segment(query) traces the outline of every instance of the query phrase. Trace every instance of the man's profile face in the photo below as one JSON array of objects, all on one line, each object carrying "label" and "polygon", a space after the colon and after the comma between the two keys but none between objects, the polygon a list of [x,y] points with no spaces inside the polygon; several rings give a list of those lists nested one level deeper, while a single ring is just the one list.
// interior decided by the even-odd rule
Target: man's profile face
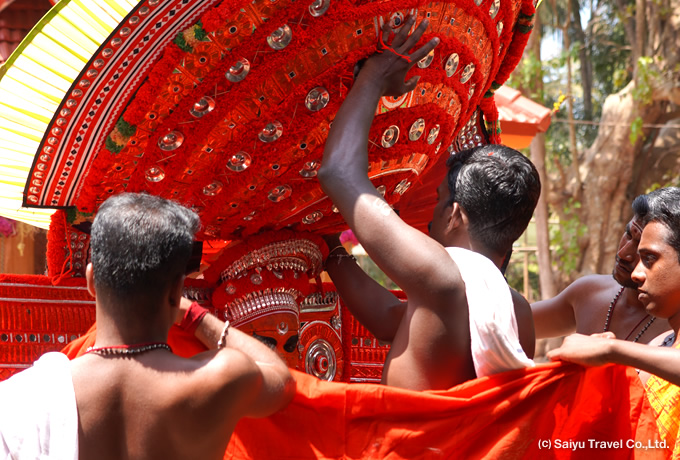
[{"label": "man's profile face", "polygon": [[433,212],[433,218],[429,226],[429,236],[440,243],[445,245],[444,240],[445,229],[447,222],[447,212],[450,213],[451,204],[447,206],[450,196],[447,177],[445,177],[437,189],[437,203]]},{"label": "man's profile face", "polygon": [[637,285],[631,278],[631,274],[639,262],[638,247],[643,230],[641,222],[638,216],[634,216],[632,220],[627,225],[619,244],[615,259],[616,261],[612,274],[615,280],[623,287],[636,289]]},{"label": "man's profile face", "polygon": [[638,298],[645,306],[647,312],[658,317],[670,319],[680,313],[680,264],[676,250],[667,243],[671,231],[662,222],[652,221],[645,226],[638,248],[640,260],[631,277],[638,285]]}]

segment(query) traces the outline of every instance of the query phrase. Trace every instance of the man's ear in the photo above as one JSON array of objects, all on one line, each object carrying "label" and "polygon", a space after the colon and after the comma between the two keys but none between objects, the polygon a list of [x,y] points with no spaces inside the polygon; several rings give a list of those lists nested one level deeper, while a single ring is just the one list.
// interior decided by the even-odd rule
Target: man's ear
[{"label": "man's ear", "polygon": [[91,296],[93,296],[96,300],[96,290],[94,280],[94,274],[93,267],[92,263],[88,263],[85,274],[86,275],[87,289]]},{"label": "man's ear", "polygon": [[448,217],[447,225],[446,229],[448,233],[467,227],[468,221],[467,216],[461,206],[456,202],[454,202],[451,207],[451,211]]}]

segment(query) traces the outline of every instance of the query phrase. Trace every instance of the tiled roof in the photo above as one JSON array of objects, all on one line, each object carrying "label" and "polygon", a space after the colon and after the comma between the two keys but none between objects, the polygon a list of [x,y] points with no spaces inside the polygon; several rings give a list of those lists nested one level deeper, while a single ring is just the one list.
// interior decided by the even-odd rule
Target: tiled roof
[{"label": "tiled roof", "polygon": [[0,63],[4,63],[11,53],[19,44],[24,37],[33,27],[38,21],[52,6],[49,0],[0,0]]},{"label": "tiled roof", "polygon": [[512,88],[505,86],[501,86],[495,93],[495,99],[503,132],[511,132],[514,130],[508,126],[511,123],[524,126],[513,126],[513,128],[521,130],[523,127],[527,134],[533,135],[537,132],[546,132],[551,122],[551,110],[525,97],[518,91]]}]

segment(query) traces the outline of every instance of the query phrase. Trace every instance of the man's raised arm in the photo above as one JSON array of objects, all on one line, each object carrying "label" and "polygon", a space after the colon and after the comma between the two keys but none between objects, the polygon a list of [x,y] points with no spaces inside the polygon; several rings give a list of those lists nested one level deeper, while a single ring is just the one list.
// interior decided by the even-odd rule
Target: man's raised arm
[{"label": "man's raised arm", "polygon": [[[406,73],[419,60],[426,56],[439,42],[436,37],[411,53],[427,26],[427,21],[423,21],[412,35],[407,34],[415,20],[410,16],[391,44],[378,48],[380,52],[367,59],[346,99],[338,112],[327,140],[319,176],[322,188],[337,207],[369,255],[390,278],[410,295],[414,293],[426,296],[449,289],[456,283],[450,277],[456,275],[456,270],[446,270],[453,262],[442,246],[402,221],[377,191],[367,176],[368,164],[368,135],[377,105],[381,97],[398,95],[414,90],[418,79],[414,77],[405,82]],[[387,23],[382,29],[382,43],[388,43],[391,30]]]}]

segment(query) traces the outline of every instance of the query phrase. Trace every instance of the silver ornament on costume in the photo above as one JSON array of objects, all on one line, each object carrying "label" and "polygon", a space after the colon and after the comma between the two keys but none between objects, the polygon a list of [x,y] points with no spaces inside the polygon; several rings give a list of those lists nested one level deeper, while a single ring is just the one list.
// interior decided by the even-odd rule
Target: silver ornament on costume
[{"label": "silver ornament on costume", "polygon": [[204,187],[203,190],[203,194],[207,196],[214,196],[218,194],[222,191],[223,187],[222,183],[218,181],[214,181]]},{"label": "silver ornament on costume", "polygon": [[306,216],[302,219],[302,223],[305,224],[309,225],[317,222],[323,218],[323,213],[320,211],[314,211]]},{"label": "silver ornament on costume", "polygon": [[392,147],[398,141],[400,130],[396,125],[391,125],[384,131],[381,140],[381,145],[386,148]]},{"label": "silver ornament on costume", "polygon": [[490,7],[489,12],[491,19],[494,19],[498,13],[498,12],[500,8],[500,0],[494,0],[494,1]]},{"label": "silver ornament on costume", "polygon": [[436,124],[430,131],[428,134],[427,139],[427,143],[431,145],[434,143],[440,131],[440,125]]},{"label": "silver ornament on costume", "polygon": [[163,169],[159,166],[153,166],[148,168],[145,172],[145,176],[146,180],[150,182],[155,183],[162,181],[165,177],[165,173]]},{"label": "silver ornament on costume", "polygon": [[305,105],[309,111],[315,112],[320,110],[326,107],[329,102],[330,97],[328,92],[325,87],[318,86],[309,91],[305,99]]},{"label": "silver ornament on costume", "polygon": [[316,0],[309,6],[308,10],[313,17],[319,17],[326,13],[330,6],[330,0]]},{"label": "silver ornament on costume", "polygon": [[292,192],[292,188],[288,185],[284,184],[285,185],[280,185],[272,189],[269,193],[268,197],[271,201],[275,202],[279,202],[291,196]]},{"label": "silver ornament on costume", "polygon": [[225,76],[229,81],[234,82],[239,82],[246,78],[250,70],[250,64],[248,60],[244,58],[241,58],[234,63],[225,74]]},{"label": "silver ornament on costume", "polygon": [[319,161],[309,161],[304,163],[303,168],[299,172],[302,177],[308,178],[317,177],[317,171],[320,165]]},{"label": "silver ornament on costume", "polygon": [[418,118],[412,125],[409,130],[409,140],[414,141],[418,140],[422,135],[425,129],[425,120],[422,118]]},{"label": "silver ornament on costume", "polygon": [[457,69],[459,62],[459,55],[456,53],[452,53],[448,58],[445,64],[445,70],[447,77],[449,77],[453,76]]},{"label": "silver ornament on costume", "polygon": [[432,50],[423,58],[418,61],[417,66],[420,68],[427,68],[432,62],[434,58],[434,50]]},{"label": "silver ornament on costume", "polygon": [[267,42],[270,47],[275,50],[282,50],[291,42],[292,38],[292,31],[289,26],[285,24],[274,31],[271,35],[267,37]]},{"label": "silver ornament on costume", "polygon": [[158,143],[159,148],[164,151],[172,151],[180,147],[184,140],[184,136],[181,132],[177,131],[171,131],[159,138]]},{"label": "silver ornament on costume", "polygon": [[211,112],[215,107],[215,100],[208,96],[203,96],[200,100],[196,102],[190,110],[190,114],[195,117],[199,118]]},{"label": "silver ornament on costume", "polygon": [[461,83],[465,83],[470,80],[470,79],[474,73],[475,69],[475,65],[471,63],[468,63],[463,70],[460,80]]},{"label": "silver ornament on costume", "polygon": [[258,134],[258,138],[263,142],[267,143],[275,141],[281,137],[283,130],[282,124],[278,121],[274,121],[267,124]]},{"label": "silver ornament on costume", "polygon": [[239,152],[235,154],[228,160],[226,165],[228,169],[232,171],[239,172],[243,171],[249,167],[251,163],[251,158],[249,154],[243,151],[239,151]]}]

